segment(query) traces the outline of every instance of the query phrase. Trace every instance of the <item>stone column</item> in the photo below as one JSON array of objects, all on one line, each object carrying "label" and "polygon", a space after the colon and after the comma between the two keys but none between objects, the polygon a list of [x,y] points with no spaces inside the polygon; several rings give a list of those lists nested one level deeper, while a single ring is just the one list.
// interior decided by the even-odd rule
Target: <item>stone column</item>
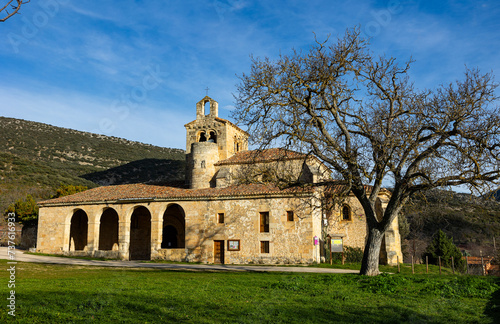
[{"label": "stone column", "polygon": [[161,249],[162,236],[163,226],[163,212],[165,208],[162,203],[162,207],[158,206],[152,210],[151,229],[151,259],[155,259],[159,256],[158,250]]},{"label": "stone column", "polygon": [[119,236],[118,234],[119,251],[120,259],[123,260],[129,260],[130,235],[130,221],[122,220],[122,217],[120,217],[119,224]]},{"label": "stone column", "polygon": [[93,251],[97,250],[98,249],[99,237],[99,230],[100,222],[94,220],[97,219],[93,217],[89,219],[88,226],[87,247],[87,252],[91,255],[93,255]]}]

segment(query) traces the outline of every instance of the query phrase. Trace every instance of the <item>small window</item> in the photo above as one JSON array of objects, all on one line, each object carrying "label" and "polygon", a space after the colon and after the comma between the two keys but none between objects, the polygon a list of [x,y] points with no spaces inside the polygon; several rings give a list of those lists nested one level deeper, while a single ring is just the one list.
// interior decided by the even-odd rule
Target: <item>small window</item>
[{"label": "small window", "polygon": [[292,221],[290,222],[294,221],[294,212],[292,211],[287,211],[287,221]]},{"label": "small window", "polygon": [[342,220],[346,221],[350,221],[351,219],[351,210],[350,206],[346,205],[345,204],[342,208]]},{"label": "small window", "polygon": [[199,138],[199,142],[206,142],[207,140],[205,132],[201,132]]},{"label": "small window", "polygon": [[222,224],[224,223],[224,215],[225,217],[224,213],[218,213],[217,216],[217,223]]},{"label": "small window", "polygon": [[268,233],[269,231],[269,212],[260,212],[260,232],[263,233]]},{"label": "small window", "polygon": [[259,242],[261,243],[261,253],[270,253],[269,250],[269,241],[263,241]]}]

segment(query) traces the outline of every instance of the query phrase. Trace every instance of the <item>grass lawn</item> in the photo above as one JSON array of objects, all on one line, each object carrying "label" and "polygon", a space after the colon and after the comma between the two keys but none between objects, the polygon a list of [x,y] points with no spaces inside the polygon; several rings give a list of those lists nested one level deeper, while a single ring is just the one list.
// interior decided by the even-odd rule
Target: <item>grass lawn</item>
[{"label": "grass lawn", "polygon": [[[405,274],[384,275],[372,278],[349,274],[319,274],[236,272],[192,272],[164,270],[124,269],[42,264],[18,262],[16,266],[16,321],[22,323],[76,323],[85,322],[108,323],[168,323],[175,322],[198,323],[493,323],[500,318],[500,282],[499,278],[424,274],[409,275]],[[4,304],[9,294],[7,264],[5,260],[0,261],[2,283],[1,288]],[[12,321],[5,303],[0,318],[3,323]]]}]

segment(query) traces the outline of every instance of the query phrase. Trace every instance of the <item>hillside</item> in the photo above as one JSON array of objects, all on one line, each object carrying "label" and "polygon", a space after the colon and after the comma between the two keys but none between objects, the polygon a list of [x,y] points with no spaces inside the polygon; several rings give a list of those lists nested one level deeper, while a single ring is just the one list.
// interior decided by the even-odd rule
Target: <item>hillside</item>
[{"label": "hillside", "polygon": [[0,183],[0,207],[3,211],[7,205],[29,193],[39,198],[46,198],[61,184],[85,185],[90,187],[129,183],[167,183],[180,184],[184,178],[184,166],[185,154],[183,150],[159,147],[123,139],[62,128],[40,123],[4,117],[0,117]]},{"label": "hillside", "polygon": [[415,196],[405,208],[404,212],[409,225],[409,232],[406,238],[408,251],[412,254],[414,250],[416,257],[420,256],[435,232],[440,229],[453,238],[454,243],[462,249],[476,256],[483,255],[494,255],[494,244],[500,244],[500,202],[490,199],[475,196],[467,194],[435,189],[424,194]]}]

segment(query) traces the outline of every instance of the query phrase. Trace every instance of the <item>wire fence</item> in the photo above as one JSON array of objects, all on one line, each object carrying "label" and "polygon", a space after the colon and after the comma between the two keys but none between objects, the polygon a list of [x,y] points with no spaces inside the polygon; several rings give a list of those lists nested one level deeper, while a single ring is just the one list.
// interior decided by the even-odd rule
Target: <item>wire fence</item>
[{"label": "wire fence", "polygon": [[[500,276],[500,265],[494,257],[483,257],[465,256],[461,258],[463,262],[461,265],[450,257],[451,265],[451,269],[453,273],[462,273],[471,275],[494,276]],[[429,261],[427,257],[423,260],[415,258],[411,255],[411,259],[412,273],[415,264],[426,264],[428,270],[429,268]],[[441,272],[441,268],[444,260],[439,257],[438,262],[440,274]],[[446,268],[450,268],[449,266]]]}]

